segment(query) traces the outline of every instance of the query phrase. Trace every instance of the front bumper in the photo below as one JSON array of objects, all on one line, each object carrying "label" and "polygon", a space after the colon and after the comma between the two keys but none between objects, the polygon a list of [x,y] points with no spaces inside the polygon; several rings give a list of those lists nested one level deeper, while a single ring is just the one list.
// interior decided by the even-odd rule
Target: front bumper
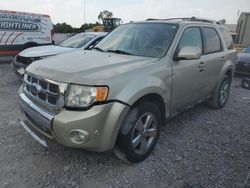
[{"label": "front bumper", "polygon": [[[123,104],[117,103],[118,102],[94,106],[90,109],[86,111],[72,111],[64,109],[57,114],[52,114],[47,111],[27,98],[25,94],[19,91],[21,109],[24,113],[24,119],[20,122],[24,122],[27,127],[38,132],[41,136],[38,137],[45,141],[47,139],[56,141],[58,143],[68,147],[84,149],[92,151],[103,152],[112,150],[115,143],[116,139],[120,126],[128,111],[129,107]],[[84,142],[76,142],[73,138],[78,130],[86,135]],[[28,131],[33,137],[35,137]],[[38,141],[40,140],[34,138]]]},{"label": "front bumper", "polygon": [[42,145],[47,148],[48,148],[48,144],[47,144],[46,140],[45,140],[39,136],[38,137],[38,133],[37,133],[30,128],[27,124],[27,123],[21,120],[20,119],[20,124],[32,137]]}]

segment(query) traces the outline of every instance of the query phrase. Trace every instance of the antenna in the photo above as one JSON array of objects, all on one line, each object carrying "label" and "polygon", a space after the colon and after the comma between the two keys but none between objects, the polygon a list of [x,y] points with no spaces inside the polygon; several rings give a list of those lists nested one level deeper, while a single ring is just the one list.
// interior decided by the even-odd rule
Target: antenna
[{"label": "antenna", "polygon": [[85,2],[83,2],[84,6],[84,26],[85,24],[86,19],[85,21],[86,15],[86,0],[82,0]]}]

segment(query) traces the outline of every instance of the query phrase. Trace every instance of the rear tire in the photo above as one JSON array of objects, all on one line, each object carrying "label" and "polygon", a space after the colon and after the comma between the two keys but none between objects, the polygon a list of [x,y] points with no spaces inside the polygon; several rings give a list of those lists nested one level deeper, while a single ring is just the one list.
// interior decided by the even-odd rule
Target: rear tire
[{"label": "rear tire", "polygon": [[220,109],[224,107],[226,105],[228,98],[230,90],[231,81],[228,75],[225,75],[222,80],[215,89],[212,98],[208,101],[208,105],[213,108],[216,109]]},{"label": "rear tire", "polygon": [[[151,102],[143,102],[139,103],[132,108],[128,113],[123,123],[119,134],[117,140],[117,145],[118,149],[122,152],[128,161],[133,163],[135,162],[139,162],[143,160],[150,154],[154,147],[158,139],[159,135],[161,120],[161,115],[158,106]],[[120,158],[121,155],[117,157]],[[124,157],[121,158],[124,159]]]}]

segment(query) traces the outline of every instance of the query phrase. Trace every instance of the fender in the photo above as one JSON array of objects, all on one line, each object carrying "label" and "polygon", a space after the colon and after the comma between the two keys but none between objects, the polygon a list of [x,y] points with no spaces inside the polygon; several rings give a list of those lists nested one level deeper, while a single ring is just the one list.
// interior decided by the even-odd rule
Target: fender
[{"label": "fender", "polygon": [[222,68],[221,69],[219,76],[219,78],[214,87],[213,91],[215,91],[215,90],[221,82],[221,81],[226,74],[228,70],[231,70],[231,78],[233,78],[234,71],[235,67],[233,62],[232,60],[229,60],[225,61],[225,62]]},{"label": "fender", "polygon": [[[119,100],[127,103],[128,105],[133,106],[134,103],[143,97],[149,94],[155,94],[159,95],[163,99],[166,111],[166,112],[165,116],[168,117],[169,115],[170,93],[171,79],[167,79],[166,78],[167,82],[163,82],[159,77],[150,76],[144,77],[145,76],[141,76],[136,78],[133,82],[129,82],[119,93],[114,100]],[[124,127],[124,129],[120,130],[123,122],[129,110],[133,110],[133,114],[135,114],[136,116],[137,110],[134,108],[132,108],[128,106],[122,105],[120,105],[120,109],[118,111],[117,108],[111,109],[111,114],[120,114],[118,118],[117,116],[116,126],[112,129],[113,133],[111,137],[109,145],[114,146],[119,130],[124,134],[131,128],[127,127]],[[103,131],[108,131],[107,129]],[[171,74],[168,75],[171,77]],[[109,120],[108,118],[107,121]]]},{"label": "fender", "polygon": [[166,78],[166,82],[164,82],[160,77],[150,76],[146,76],[148,77],[141,76],[132,82],[128,82],[130,83],[124,87],[117,96],[116,98],[122,101],[126,101],[129,105],[133,106],[134,103],[143,97],[150,94],[155,94],[159,95],[163,99],[165,107],[166,107],[166,116],[168,116],[169,112],[169,108],[171,92],[171,77],[170,79]]}]

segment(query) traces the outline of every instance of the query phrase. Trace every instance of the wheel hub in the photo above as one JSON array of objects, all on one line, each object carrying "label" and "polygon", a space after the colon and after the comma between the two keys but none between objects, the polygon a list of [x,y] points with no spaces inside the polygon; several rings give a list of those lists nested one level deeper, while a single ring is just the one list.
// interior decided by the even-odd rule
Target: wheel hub
[{"label": "wheel hub", "polygon": [[147,152],[154,141],[157,135],[157,121],[155,117],[152,113],[146,113],[139,118],[133,131],[132,142],[132,143],[135,153],[139,154],[143,154]]},{"label": "wheel hub", "polygon": [[220,103],[223,104],[225,103],[228,97],[229,87],[229,83],[228,82],[224,82],[221,87],[220,92]]}]

